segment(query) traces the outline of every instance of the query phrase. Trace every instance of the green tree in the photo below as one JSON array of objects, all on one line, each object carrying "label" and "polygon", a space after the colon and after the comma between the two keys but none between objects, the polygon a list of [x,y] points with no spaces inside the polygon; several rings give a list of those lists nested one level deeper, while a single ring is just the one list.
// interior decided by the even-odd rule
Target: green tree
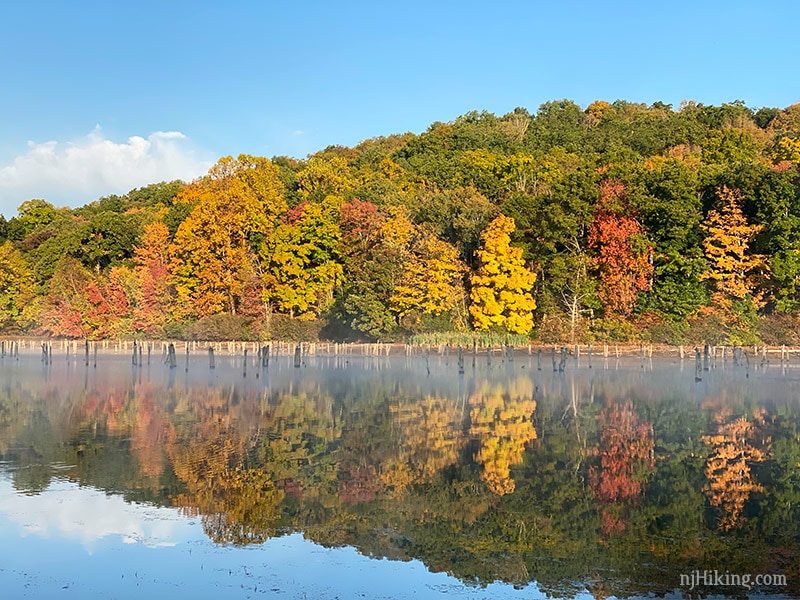
[{"label": "green tree", "polygon": [[54,221],[56,214],[56,210],[54,206],[48,202],[42,199],[33,199],[23,202],[18,208],[18,216],[11,219],[8,223],[8,237],[13,240],[21,240],[28,235],[35,231],[45,227]]},{"label": "green tree", "polygon": [[334,289],[342,274],[340,255],[341,232],[338,224],[340,199],[330,196],[322,203],[303,203],[291,211],[289,221],[278,226],[266,240],[261,250],[262,261],[263,300],[281,312],[300,317],[314,317],[328,310],[333,303]]}]

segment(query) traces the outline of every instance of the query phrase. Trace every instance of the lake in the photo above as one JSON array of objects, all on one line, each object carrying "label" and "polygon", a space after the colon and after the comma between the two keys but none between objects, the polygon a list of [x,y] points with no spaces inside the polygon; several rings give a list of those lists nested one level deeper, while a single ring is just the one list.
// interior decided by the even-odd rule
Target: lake
[{"label": "lake", "polygon": [[550,355],[465,356],[462,375],[456,356],[305,356],[297,369],[289,356],[273,356],[266,369],[253,357],[218,355],[213,371],[206,356],[179,357],[172,369],[158,357],[139,367],[127,356],[100,352],[96,367],[75,356],[54,355],[50,365],[31,352],[0,359],[0,585],[4,598],[411,598],[800,597],[800,362],[729,357],[698,369],[693,358],[567,358],[563,372],[553,369]]}]

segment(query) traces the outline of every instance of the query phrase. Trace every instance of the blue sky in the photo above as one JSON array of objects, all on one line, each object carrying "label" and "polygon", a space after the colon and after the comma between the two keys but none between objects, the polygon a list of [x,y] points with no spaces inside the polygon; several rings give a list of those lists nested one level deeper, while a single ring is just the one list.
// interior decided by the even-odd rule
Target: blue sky
[{"label": "blue sky", "polygon": [[533,112],[545,101],[568,98],[583,106],[597,99],[651,103],[658,100],[678,106],[683,99],[713,104],[743,99],[749,107],[784,106],[799,102],[800,6],[792,1],[741,2],[737,0],[654,3],[637,1],[487,2],[460,1],[348,2],[191,1],[73,2],[31,0],[5,5],[0,23],[0,115],[0,213],[13,217],[21,201],[40,196],[55,204],[74,206],[160,180],[197,177],[222,155],[242,153],[304,157],[329,145],[353,145],[366,138],[409,131],[421,133],[434,121],[449,121],[472,109],[504,114],[521,105]]}]

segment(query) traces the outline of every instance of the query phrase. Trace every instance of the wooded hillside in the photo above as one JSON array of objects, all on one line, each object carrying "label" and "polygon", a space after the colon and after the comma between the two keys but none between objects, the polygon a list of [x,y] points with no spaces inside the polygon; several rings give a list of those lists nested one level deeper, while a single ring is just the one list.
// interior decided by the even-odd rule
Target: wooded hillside
[{"label": "wooded hillside", "polygon": [[392,340],[429,332],[487,332],[529,335],[544,342],[640,340],[658,342],[797,343],[800,306],[800,107],[750,109],[739,101],[714,107],[690,102],[678,107],[597,101],[585,108],[566,100],[543,104],[534,115],[521,108],[502,116],[473,111],[449,123],[433,123],[426,132],[366,140],[354,148],[330,147],[304,160],[247,156],[221,158],[205,177],[190,183],[159,183],[73,209],[57,208],[58,198],[26,200],[15,218],[0,220],[0,328],[5,332],[88,338],[135,336],[205,338],[279,337]]}]

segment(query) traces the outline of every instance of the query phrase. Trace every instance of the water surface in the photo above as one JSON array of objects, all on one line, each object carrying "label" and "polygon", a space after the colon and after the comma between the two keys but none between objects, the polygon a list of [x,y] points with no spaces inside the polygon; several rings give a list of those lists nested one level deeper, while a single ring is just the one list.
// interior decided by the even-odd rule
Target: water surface
[{"label": "water surface", "polygon": [[[564,373],[552,370],[550,357],[466,358],[461,376],[456,357],[405,357],[309,356],[295,369],[291,357],[273,357],[267,370],[241,357],[218,357],[214,371],[199,357],[170,369],[154,356],[150,365],[133,366],[129,358],[101,354],[96,367],[58,355],[49,366],[33,355],[1,359],[0,370],[0,587],[12,598],[130,598],[184,595],[200,598],[433,598],[442,597],[485,598],[691,596],[799,596],[798,529],[800,522],[800,365],[776,363],[735,366],[721,361],[697,372],[694,361],[623,359],[568,360]],[[701,585],[690,591],[686,575],[715,569],[718,573],[785,575],[786,585]]]}]

